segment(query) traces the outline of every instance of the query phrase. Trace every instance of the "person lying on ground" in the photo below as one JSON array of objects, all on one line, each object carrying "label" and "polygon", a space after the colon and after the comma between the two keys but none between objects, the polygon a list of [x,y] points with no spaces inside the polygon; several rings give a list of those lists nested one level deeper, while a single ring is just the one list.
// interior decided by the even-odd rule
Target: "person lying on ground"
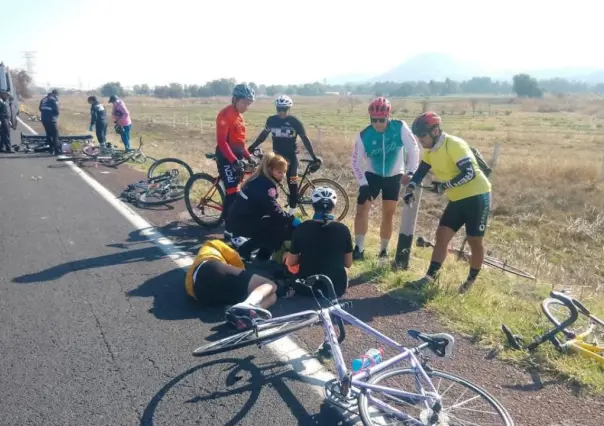
[{"label": "person lying on ground", "polygon": [[[278,286],[268,278],[247,271],[241,258],[235,250],[221,240],[216,239],[205,242],[199,250],[186,275],[185,284],[186,293],[191,297],[206,306],[220,306],[233,305],[225,311],[225,319],[240,331],[251,327],[253,319],[269,319],[273,317],[267,309],[277,301]],[[282,296],[290,296],[284,288]]]},{"label": "person lying on ground", "polygon": [[301,223],[300,219],[284,211],[278,201],[277,183],[283,180],[288,166],[285,158],[273,152],[269,152],[264,155],[260,164],[253,175],[245,182],[234,201],[231,209],[227,216],[225,226],[225,234],[226,238],[237,237],[245,237],[250,239],[237,249],[244,260],[249,260],[253,251],[259,249],[256,259],[260,261],[268,260],[272,254],[280,248],[285,240],[290,240],[294,228]]},{"label": "person lying on ground", "polygon": [[[285,255],[285,262],[291,272],[295,274],[300,278],[305,278],[317,274],[324,274],[332,280],[337,297],[341,297],[346,292],[348,285],[348,279],[346,268],[350,268],[352,264],[353,249],[351,233],[347,226],[340,222],[335,221],[332,212],[337,202],[337,196],[333,189],[325,187],[318,187],[313,190],[311,197],[314,213],[313,218],[304,222],[293,231],[290,252]],[[300,286],[294,286],[296,294],[313,295],[308,288]],[[321,289],[325,296],[331,296],[327,289]]]}]

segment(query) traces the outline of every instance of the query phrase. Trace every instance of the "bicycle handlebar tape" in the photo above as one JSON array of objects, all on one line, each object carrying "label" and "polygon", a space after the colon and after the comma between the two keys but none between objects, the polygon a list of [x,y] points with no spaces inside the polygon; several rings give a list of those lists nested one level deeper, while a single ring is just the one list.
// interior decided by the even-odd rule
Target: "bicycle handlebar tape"
[{"label": "bicycle handlebar tape", "polygon": [[413,240],[421,198],[422,192],[421,186],[417,186],[414,191],[415,201],[410,206],[403,202],[402,207],[401,222],[400,222],[398,239],[393,268],[407,270],[409,266],[409,262]]}]

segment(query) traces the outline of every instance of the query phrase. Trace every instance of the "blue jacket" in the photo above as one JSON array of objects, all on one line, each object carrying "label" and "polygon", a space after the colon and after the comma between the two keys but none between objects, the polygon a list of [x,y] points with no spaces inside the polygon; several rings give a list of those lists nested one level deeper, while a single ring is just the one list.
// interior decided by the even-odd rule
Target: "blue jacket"
[{"label": "blue jacket", "polygon": [[41,122],[58,122],[59,111],[58,100],[53,94],[49,94],[40,101],[39,109],[41,113]]},{"label": "blue jacket", "polygon": [[277,187],[271,180],[262,175],[260,175],[247,183],[238,194],[226,219],[226,228],[229,232],[233,232],[239,236],[246,236],[258,226],[261,219],[265,216],[269,216],[275,223],[275,227],[287,226],[293,224],[294,216],[289,214],[282,209],[277,200]]}]

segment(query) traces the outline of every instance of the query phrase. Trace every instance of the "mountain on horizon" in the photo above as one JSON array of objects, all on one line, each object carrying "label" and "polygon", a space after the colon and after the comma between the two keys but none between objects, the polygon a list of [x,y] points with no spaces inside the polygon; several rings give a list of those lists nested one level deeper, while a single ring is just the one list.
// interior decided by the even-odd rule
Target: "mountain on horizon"
[{"label": "mountain on horizon", "polygon": [[450,56],[442,53],[425,53],[410,58],[399,65],[385,72],[381,71],[372,75],[366,73],[336,76],[326,79],[328,84],[361,83],[373,83],[383,81],[403,82],[408,81],[427,81],[431,80],[442,81],[449,79],[458,81],[471,79],[473,77],[490,77],[495,80],[502,80],[511,81],[514,75],[520,73],[526,73],[538,79],[563,78],[569,80],[582,81],[592,84],[604,82],[604,69],[589,67],[577,67],[551,68],[527,70],[518,69],[514,70],[510,69],[498,71],[492,71],[478,65],[457,60]]}]

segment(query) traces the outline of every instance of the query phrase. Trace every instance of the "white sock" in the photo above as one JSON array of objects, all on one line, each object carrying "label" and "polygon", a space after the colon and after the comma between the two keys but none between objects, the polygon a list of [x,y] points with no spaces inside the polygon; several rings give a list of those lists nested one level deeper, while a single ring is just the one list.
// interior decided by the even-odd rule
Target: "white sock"
[{"label": "white sock", "polygon": [[262,300],[262,295],[258,292],[253,291],[247,298],[245,301],[247,303],[254,306],[259,306],[259,305]]},{"label": "white sock", "polygon": [[387,250],[389,242],[389,239],[381,239],[380,250],[380,251],[384,251]]},{"label": "white sock", "polygon": [[292,215],[294,214],[295,210],[295,208],[291,208],[291,206],[288,211],[289,214]]},{"label": "white sock", "polygon": [[358,247],[360,252],[363,252],[364,250],[364,244],[365,236],[363,235],[355,235],[355,243],[357,247]]}]

